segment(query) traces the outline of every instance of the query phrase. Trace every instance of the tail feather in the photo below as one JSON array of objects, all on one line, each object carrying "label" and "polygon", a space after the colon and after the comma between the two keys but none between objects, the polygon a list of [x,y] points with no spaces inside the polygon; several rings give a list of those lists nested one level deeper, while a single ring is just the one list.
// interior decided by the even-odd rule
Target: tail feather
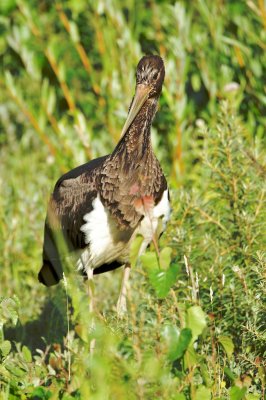
[{"label": "tail feather", "polygon": [[63,270],[58,251],[57,247],[54,240],[53,233],[46,220],[45,224],[44,233],[43,256],[43,264],[39,272],[38,276],[38,280],[42,283],[47,286],[51,286],[57,284],[63,277]]},{"label": "tail feather", "polygon": [[62,278],[62,276],[58,276],[53,266],[49,260],[45,261],[44,262],[40,271],[39,270],[38,278],[39,282],[49,287],[49,286],[56,285]]}]

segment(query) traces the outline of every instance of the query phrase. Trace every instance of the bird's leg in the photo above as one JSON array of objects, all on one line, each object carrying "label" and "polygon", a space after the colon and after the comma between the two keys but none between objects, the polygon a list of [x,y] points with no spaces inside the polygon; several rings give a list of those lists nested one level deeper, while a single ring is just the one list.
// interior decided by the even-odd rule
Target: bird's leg
[{"label": "bird's leg", "polygon": [[126,296],[127,294],[128,282],[130,274],[131,267],[129,263],[126,263],[124,269],[123,276],[120,294],[118,299],[117,306],[117,313],[119,317],[122,317],[126,312],[127,314],[127,300]]},{"label": "bird's leg", "polygon": [[[87,271],[88,282],[88,286],[89,304],[89,309],[91,321],[91,331],[93,331],[95,327],[94,316],[93,317],[94,305],[94,290],[93,273],[93,269],[89,268]],[[90,354],[94,354],[93,353],[95,346],[95,339],[92,339],[90,342]]]},{"label": "bird's leg", "polygon": [[89,304],[89,309],[90,313],[93,313],[94,309],[94,296],[93,294],[94,290],[93,273],[93,269],[89,268],[87,271],[88,282],[88,286]]}]

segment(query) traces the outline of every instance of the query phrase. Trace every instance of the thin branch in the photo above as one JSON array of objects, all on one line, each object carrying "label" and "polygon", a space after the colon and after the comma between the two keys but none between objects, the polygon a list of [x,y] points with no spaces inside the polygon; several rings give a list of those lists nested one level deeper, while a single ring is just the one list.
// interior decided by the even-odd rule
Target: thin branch
[{"label": "thin branch", "polygon": [[266,167],[258,162],[257,160],[250,151],[246,150],[243,150],[243,153],[251,160],[253,164],[257,169],[260,173],[261,175],[265,176],[266,174]]},{"label": "thin branch", "polygon": [[223,230],[224,232],[229,233],[227,229],[218,221],[217,221],[204,211],[198,207],[195,207],[195,210],[199,211],[201,215],[205,218],[210,222],[215,224],[220,227],[219,228]]}]

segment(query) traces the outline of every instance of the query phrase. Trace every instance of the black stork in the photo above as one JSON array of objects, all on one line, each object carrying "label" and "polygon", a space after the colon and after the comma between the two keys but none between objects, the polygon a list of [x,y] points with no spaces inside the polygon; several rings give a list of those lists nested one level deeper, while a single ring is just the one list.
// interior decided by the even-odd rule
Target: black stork
[{"label": "black stork", "polygon": [[[136,72],[136,89],[121,136],[120,140],[111,154],[93,160],[72,170],[61,177],[57,182],[49,202],[44,232],[43,257],[43,264],[38,276],[40,282],[48,286],[58,283],[63,276],[62,262],[55,237],[57,232],[61,232],[70,252],[75,255],[75,261],[76,269],[82,272],[91,283],[94,275],[115,269],[120,266],[124,266],[124,275],[120,294],[117,305],[117,310],[120,315],[126,311],[126,289],[130,271],[129,253],[131,244],[138,233],[144,238],[138,255],[143,253],[159,229],[163,231],[170,214],[169,192],[166,180],[159,163],[153,151],[151,143],[151,124],[157,110],[158,100],[161,93],[165,72],[163,60],[158,55],[149,55],[143,57],[138,64]],[[90,307],[92,311],[92,298]]]}]

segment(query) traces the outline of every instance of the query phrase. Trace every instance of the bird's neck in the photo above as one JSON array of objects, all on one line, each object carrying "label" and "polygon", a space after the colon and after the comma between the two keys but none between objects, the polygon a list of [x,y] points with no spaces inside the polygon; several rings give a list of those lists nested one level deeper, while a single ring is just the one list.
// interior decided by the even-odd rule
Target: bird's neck
[{"label": "bird's neck", "polygon": [[131,161],[135,163],[141,160],[144,161],[148,158],[153,156],[153,153],[151,143],[151,134],[150,136],[151,126],[152,122],[157,110],[158,98],[151,98],[146,101],[143,105],[132,123],[127,131],[124,135],[120,140],[115,149],[113,153],[117,155],[120,154],[124,158],[127,163]]}]

